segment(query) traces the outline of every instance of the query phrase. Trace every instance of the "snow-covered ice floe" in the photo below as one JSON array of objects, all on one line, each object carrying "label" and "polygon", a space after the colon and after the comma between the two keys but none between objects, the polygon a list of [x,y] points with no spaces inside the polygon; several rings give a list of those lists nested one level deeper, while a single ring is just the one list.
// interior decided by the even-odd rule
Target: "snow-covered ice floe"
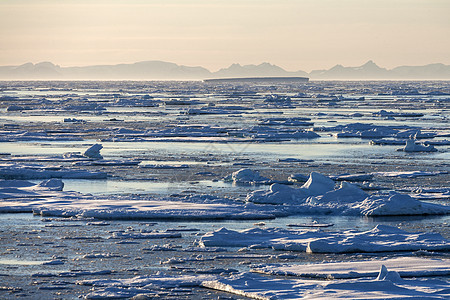
[{"label": "snow-covered ice floe", "polygon": [[271,219],[275,218],[277,211],[271,208],[257,207],[228,200],[205,195],[185,196],[166,198],[140,198],[134,199],[126,197],[109,198],[99,198],[74,192],[62,192],[63,182],[57,178],[37,184],[26,181],[0,181],[0,213],[17,212],[31,212],[45,216],[74,217],[85,217],[103,219],[156,219],[179,220],[209,220],[222,219],[245,220]]},{"label": "snow-covered ice floe", "polygon": [[402,279],[397,272],[388,270],[385,266],[381,266],[379,274],[376,279],[354,279],[332,280],[292,279],[274,278],[251,273],[243,273],[225,278],[221,278],[217,280],[203,282],[202,286],[243,296],[254,299],[335,299],[339,298],[354,299],[384,299],[393,298],[404,299],[408,298],[417,299],[447,299],[450,295],[450,285],[448,281],[428,278],[429,279]]},{"label": "snow-covered ice floe", "polygon": [[391,177],[408,178],[412,178],[426,176],[435,176],[444,174],[448,174],[448,171],[434,171],[430,172],[424,171],[395,171],[391,172],[375,172],[371,173],[372,175],[380,177]]},{"label": "snow-covered ice floe", "polygon": [[389,137],[402,139],[411,138],[433,138],[438,135],[433,132],[422,133],[421,128],[416,127],[404,126],[387,126],[370,124],[360,123],[350,123],[352,124],[340,125],[333,127],[322,127],[314,128],[315,131],[333,131],[338,132],[333,135],[338,138],[342,138],[357,137],[365,139],[366,138],[384,138]]},{"label": "snow-covered ice floe", "polygon": [[[227,276],[210,274],[182,275],[167,275],[160,272],[152,275],[121,279],[89,279],[76,281],[78,285],[92,286],[92,292],[86,295],[85,299],[108,299],[137,297],[141,294],[144,300],[147,296],[159,297],[158,293],[177,292],[190,292],[189,288],[200,287],[218,290],[254,299],[297,299],[301,298],[328,299],[332,298],[383,299],[389,298],[440,299],[447,299],[450,295],[450,285],[448,281],[431,278],[421,278],[405,279],[401,277],[415,277],[417,273],[422,276],[448,274],[450,268],[448,260],[428,259],[409,257],[391,259],[321,264],[285,266],[270,266],[262,267],[253,271],[268,274],[269,276],[246,272]],[[269,275],[291,275],[299,278],[291,277],[285,278],[275,277]],[[312,278],[327,278],[323,281]],[[310,277],[309,279],[300,278],[301,276]]]},{"label": "snow-covered ice floe", "polygon": [[355,261],[309,264],[279,264],[263,265],[253,268],[254,272],[273,275],[289,276],[293,276],[309,278],[338,279],[344,279],[368,277],[377,277],[379,273],[381,264],[385,266],[390,270],[396,272],[402,277],[446,276],[450,274],[450,259],[444,259],[412,257],[399,257],[397,258],[378,259]]},{"label": "snow-covered ice floe", "polygon": [[93,286],[93,291],[86,295],[85,299],[106,299],[129,298],[140,295],[146,300],[148,296],[159,297],[158,293],[170,291],[189,292],[189,288],[198,287],[218,290],[254,299],[289,299],[310,298],[319,299],[342,298],[365,299],[409,298],[420,299],[446,299],[450,296],[449,289],[450,285],[447,281],[429,278],[423,279],[404,279],[395,271],[390,271],[386,266],[380,265],[377,279],[346,279],[320,280],[293,278],[279,278],[250,273],[241,273],[227,277],[223,277],[212,275],[171,275],[157,274],[149,276],[141,276],[125,279],[93,279],[76,281],[78,285]]},{"label": "snow-covered ice floe", "polygon": [[126,200],[116,199],[112,201],[109,199],[85,198],[74,199],[58,198],[46,198],[44,199],[34,199],[26,201],[17,199],[1,203],[0,206],[0,212],[11,212],[15,211],[30,212],[44,216],[79,217],[88,217],[102,219],[155,219],[178,220],[214,220],[218,219],[243,220],[274,219],[275,215],[263,210],[250,210],[246,211],[242,205],[231,205],[216,203],[199,203],[185,202],[183,198],[176,200],[162,199],[157,198],[150,200]]},{"label": "snow-covered ice floe", "polygon": [[289,230],[278,228],[255,228],[239,231],[230,230],[225,228],[210,232],[202,236],[198,243],[203,247],[247,247],[272,248],[276,250],[297,251],[313,253],[340,253],[373,252],[412,251],[424,250],[443,251],[450,251],[450,242],[437,233],[410,233],[391,226],[382,225],[378,225],[372,229],[367,231],[361,231],[351,230],[339,232],[325,232],[318,230]]},{"label": "snow-covered ice floe", "polygon": [[[409,195],[392,192],[388,194],[374,194],[370,195],[357,186],[345,181],[335,190],[335,182],[330,178],[318,173],[313,172],[306,183],[301,188],[296,188],[276,183],[270,186],[269,190],[260,190],[254,191],[248,194],[246,200],[253,203],[262,204],[278,205],[291,214],[305,214],[309,213],[328,214],[365,215],[367,216],[408,215],[433,215],[446,214],[450,213],[450,206],[422,202],[411,197]],[[401,175],[396,173],[394,174],[379,173],[378,175]],[[414,175],[421,176],[415,172]]]},{"label": "snow-covered ice floe", "polygon": [[107,173],[99,171],[76,170],[57,166],[52,167],[41,165],[17,164],[0,164],[0,179],[18,179],[22,180],[43,179],[57,178],[68,179],[107,179]]}]

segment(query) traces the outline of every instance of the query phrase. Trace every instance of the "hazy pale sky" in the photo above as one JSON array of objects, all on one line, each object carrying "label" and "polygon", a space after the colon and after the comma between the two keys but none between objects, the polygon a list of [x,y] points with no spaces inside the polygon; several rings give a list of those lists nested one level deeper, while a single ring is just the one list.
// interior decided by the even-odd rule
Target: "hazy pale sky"
[{"label": "hazy pale sky", "polygon": [[223,0],[104,0],[1,0],[0,5],[0,65],[17,65],[29,62],[51,61],[62,66],[81,66],[95,64],[108,64],[127,63],[149,60],[161,60],[192,66],[200,65],[214,71],[234,63],[246,64],[273,63],[291,71],[329,68],[337,64],[348,66],[359,66],[372,58],[379,66],[390,68],[400,65],[421,65],[439,62],[450,65],[450,0]]}]

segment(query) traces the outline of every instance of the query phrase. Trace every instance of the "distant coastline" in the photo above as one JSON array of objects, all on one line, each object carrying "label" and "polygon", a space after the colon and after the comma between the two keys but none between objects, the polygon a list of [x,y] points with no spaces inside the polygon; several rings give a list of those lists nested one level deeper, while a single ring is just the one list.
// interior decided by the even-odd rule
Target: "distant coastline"
[{"label": "distant coastline", "polygon": [[438,63],[421,66],[401,66],[391,69],[387,69],[379,66],[372,61],[356,67],[349,67],[337,65],[327,70],[314,70],[308,73],[302,70],[294,71],[288,71],[278,66],[268,63],[262,63],[258,65],[247,65],[233,64],[226,68],[213,72],[201,66],[186,66],[164,61],[144,61],[128,64],[106,65],[97,65],[78,67],[63,67],[50,62],[28,63],[18,66],[0,66],[0,80],[206,80],[211,80],[233,78],[252,80],[263,77],[276,78],[308,78],[312,80],[450,80],[450,66]]},{"label": "distant coastline", "polygon": [[259,83],[278,82],[297,82],[295,83],[304,82],[308,82],[310,78],[304,77],[240,77],[236,78],[225,78],[207,79],[203,80],[204,82],[215,83],[228,83],[241,82],[256,83],[261,82]]}]

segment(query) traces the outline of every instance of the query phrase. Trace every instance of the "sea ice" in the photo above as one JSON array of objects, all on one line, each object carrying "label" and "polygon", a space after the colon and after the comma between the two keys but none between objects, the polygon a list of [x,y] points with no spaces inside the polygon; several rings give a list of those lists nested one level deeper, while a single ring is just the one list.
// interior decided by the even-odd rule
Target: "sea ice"
[{"label": "sea ice", "polygon": [[393,258],[339,262],[310,264],[284,264],[262,265],[254,268],[253,271],[265,274],[287,276],[293,276],[311,278],[336,279],[345,279],[367,277],[375,277],[379,275],[380,271],[380,266],[384,265],[391,271],[395,271],[402,277],[446,276],[450,274],[450,259],[446,259],[411,257],[399,257]]},{"label": "sea ice", "polygon": [[180,287],[199,287],[203,281],[213,280],[217,277],[213,275],[179,275],[171,276],[158,273],[147,276],[141,276],[125,279],[93,279],[76,281],[78,285],[92,286],[97,289],[85,296],[88,299],[106,299],[129,298],[144,293],[150,293],[154,292],[155,288],[162,288],[166,289]]},{"label": "sea ice", "polygon": [[391,177],[408,178],[412,178],[424,176],[435,176],[443,174],[448,174],[448,171],[434,171],[430,172],[424,171],[395,171],[391,172],[375,172],[371,173],[372,175],[386,177]]},{"label": "sea ice", "polygon": [[316,253],[382,252],[427,250],[444,251],[450,250],[450,242],[443,238],[440,234],[434,233],[410,233],[397,228],[384,225],[378,225],[374,228],[363,232],[352,230],[341,232],[325,232],[318,230],[289,230],[277,228],[253,228],[241,231],[236,231],[223,228],[203,235],[199,241],[199,245],[205,247],[213,246],[222,247],[245,247],[256,246],[270,248],[277,250],[296,251]]},{"label": "sea ice", "polygon": [[243,273],[224,278],[203,282],[202,286],[209,288],[231,293],[254,299],[298,299],[302,298],[309,299],[389,299],[393,298],[404,299],[414,298],[417,299],[447,299],[450,295],[449,291],[450,285],[447,281],[434,279],[402,279],[393,271],[389,271],[385,267],[380,270],[378,279],[358,279],[326,280],[298,279],[290,279],[262,276],[257,274],[247,273]]},{"label": "sea ice", "polygon": [[0,166],[0,178],[5,179],[17,179],[21,180],[44,179],[58,178],[65,179],[107,179],[107,173],[103,172],[93,172],[85,170],[78,170],[70,169],[58,166],[56,167],[48,167],[41,165],[12,164],[11,164],[4,164]]},{"label": "sea ice", "polygon": [[[450,206],[422,202],[414,199],[407,195],[395,194],[398,196],[379,194],[369,195],[356,185],[343,181],[338,189],[334,189],[335,184],[333,180],[319,173],[313,172],[306,183],[301,188],[296,188],[276,183],[271,185],[269,190],[257,190],[249,193],[246,198],[246,202],[251,202],[257,204],[262,204],[283,205],[280,209],[289,214],[306,214],[310,213],[323,214],[342,214],[353,215],[358,214],[374,216],[391,215],[424,215],[433,214],[437,215],[450,213]],[[374,175],[401,175],[397,173],[393,174],[389,173],[374,173],[355,176],[356,179],[365,178]]]}]

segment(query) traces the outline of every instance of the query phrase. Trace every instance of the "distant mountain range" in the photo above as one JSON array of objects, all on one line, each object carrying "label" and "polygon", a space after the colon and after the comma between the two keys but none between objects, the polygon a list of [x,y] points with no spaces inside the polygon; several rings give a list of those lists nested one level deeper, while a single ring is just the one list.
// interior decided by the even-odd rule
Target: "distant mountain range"
[{"label": "distant mountain range", "polygon": [[61,67],[50,62],[28,63],[18,66],[0,66],[0,79],[7,80],[46,79],[73,80],[117,80],[121,79],[130,80],[193,80],[215,78],[248,77],[269,77],[304,76],[312,79],[343,80],[357,80],[376,79],[380,80],[401,79],[450,79],[450,66],[438,63],[421,66],[401,66],[389,70],[378,66],[371,60],[361,66],[355,67],[345,67],[341,65],[337,65],[328,70],[315,70],[309,73],[302,71],[289,72],[278,66],[267,63],[256,65],[247,65],[233,64],[216,72],[212,72],[205,68],[185,66],[163,61],[146,61],[130,64],[104,65],[98,65],[79,67]]}]

